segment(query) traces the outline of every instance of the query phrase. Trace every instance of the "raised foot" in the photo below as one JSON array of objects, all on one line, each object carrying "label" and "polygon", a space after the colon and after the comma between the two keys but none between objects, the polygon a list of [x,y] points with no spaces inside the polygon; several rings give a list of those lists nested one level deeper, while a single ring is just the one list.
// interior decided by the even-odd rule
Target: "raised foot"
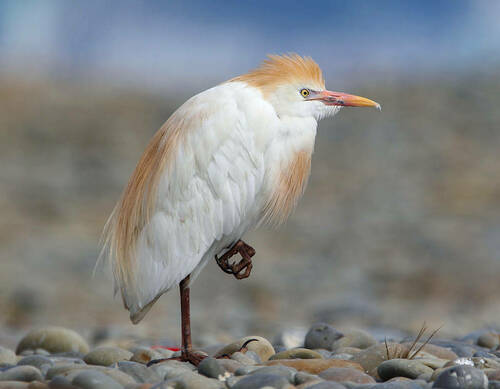
[{"label": "raised foot", "polygon": [[[251,258],[256,254],[255,249],[250,246],[243,241],[239,240],[223,255],[219,258],[216,254],[215,258],[220,268],[225,272],[233,275],[238,279],[242,279],[246,278],[250,275],[252,268],[252,262]],[[242,259],[238,262],[233,263],[229,263],[229,259],[239,253]]]},{"label": "raised foot", "polygon": [[155,364],[167,361],[174,361],[172,360],[183,362],[188,362],[194,365],[194,366],[198,366],[201,362],[201,361],[207,357],[207,355],[200,353],[192,351],[185,351],[180,355],[182,356],[168,358],[158,359],[152,360],[146,364],[148,367]]}]

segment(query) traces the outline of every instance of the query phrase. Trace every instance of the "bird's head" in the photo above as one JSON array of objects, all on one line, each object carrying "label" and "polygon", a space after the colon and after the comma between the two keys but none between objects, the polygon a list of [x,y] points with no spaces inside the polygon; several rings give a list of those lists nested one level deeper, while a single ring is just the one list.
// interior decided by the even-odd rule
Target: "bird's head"
[{"label": "bird's head", "polygon": [[343,107],[374,107],[380,110],[380,104],[366,98],[345,93],[326,90],[322,72],[317,63],[309,57],[302,57],[296,54],[288,55],[271,55],[257,68],[246,74],[235,78],[230,81],[242,81],[261,90],[262,94],[274,107],[279,116],[312,117],[317,120],[334,115]]}]

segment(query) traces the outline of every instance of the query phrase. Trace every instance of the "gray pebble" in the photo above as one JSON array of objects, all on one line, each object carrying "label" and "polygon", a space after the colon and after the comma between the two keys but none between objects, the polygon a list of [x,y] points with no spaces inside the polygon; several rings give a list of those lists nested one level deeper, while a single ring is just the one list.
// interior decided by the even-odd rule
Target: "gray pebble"
[{"label": "gray pebble", "polygon": [[343,385],[339,383],[330,381],[327,381],[323,382],[317,383],[311,386],[307,386],[307,389],[345,389],[347,388]]},{"label": "gray pebble", "polygon": [[454,352],[458,357],[470,357],[477,351],[476,348],[471,345],[466,344],[462,342],[457,341],[445,340],[433,340],[429,343],[442,347],[447,348]]},{"label": "gray pebble", "polygon": [[11,350],[7,348],[0,346],[0,364],[16,364],[16,357],[15,353]]},{"label": "gray pebble", "polygon": [[245,365],[242,364],[234,360],[230,359],[224,359],[226,358],[222,359],[218,359],[219,364],[227,371],[230,373],[233,373]]},{"label": "gray pebble", "polygon": [[107,375],[102,372],[95,370],[85,370],[74,377],[72,381],[73,385],[83,389],[123,389],[123,386],[113,379]]},{"label": "gray pebble", "polygon": [[83,359],[87,364],[104,366],[108,366],[114,363],[125,360],[129,360],[133,355],[130,351],[126,350],[116,347],[99,347],[87,353]]},{"label": "gray pebble", "polygon": [[334,342],[341,338],[343,334],[335,329],[335,328],[325,323],[317,323],[312,325],[306,335],[305,340],[305,347],[309,349],[326,349],[331,351],[333,346]]},{"label": "gray pebble", "polygon": [[489,389],[500,389],[500,381],[489,381],[488,388]]},{"label": "gray pebble", "polygon": [[136,382],[140,383],[153,382],[161,381],[161,379],[157,372],[148,368],[144,365],[139,363],[128,361],[121,361],[117,363],[118,369],[123,372],[134,378]]},{"label": "gray pebble", "polygon": [[257,375],[261,374],[266,375],[278,375],[283,377],[287,379],[290,383],[294,383],[294,377],[297,371],[294,369],[280,365],[276,365],[274,366],[268,366],[259,368],[249,373],[249,375]]},{"label": "gray pebble", "polygon": [[203,376],[194,372],[186,372],[170,380],[167,380],[167,387],[170,387],[186,389],[221,389],[225,388],[224,382],[214,379]]},{"label": "gray pebble", "polygon": [[499,346],[500,340],[498,334],[497,334],[493,332],[485,332],[478,337],[477,342],[478,345],[489,349],[495,349]]},{"label": "gray pebble", "polygon": [[74,351],[85,353],[87,353],[89,349],[87,342],[77,333],[75,331],[60,327],[46,327],[29,332],[20,342],[17,347],[16,353],[21,355],[26,350],[34,350],[42,348],[51,353]]},{"label": "gray pebble", "polygon": [[[304,348],[296,348],[277,353],[270,358],[270,360],[287,359],[324,359],[323,355],[316,351]],[[324,350],[328,353],[328,351]]]},{"label": "gray pebble", "polygon": [[245,365],[254,365],[256,364],[255,360],[249,357],[245,354],[241,352],[236,352],[231,355],[231,359],[235,360]]},{"label": "gray pebble", "polygon": [[196,367],[188,362],[183,362],[172,360],[167,361],[155,364],[148,368],[157,373],[161,380],[169,379],[174,378],[178,375],[196,370]]},{"label": "gray pebble", "polygon": [[49,389],[75,389],[76,387],[71,382],[71,381],[66,378],[62,376],[56,376],[48,383]]},{"label": "gray pebble", "polygon": [[220,376],[224,376],[226,371],[218,361],[216,358],[207,357],[199,364],[198,369],[198,373],[211,378],[216,378],[216,379]]},{"label": "gray pebble", "polygon": [[27,356],[22,358],[17,364],[19,366],[26,365],[33,366],[41,370],[45,365],[45,370],[46,370],[54,364],[52,360],[44,356],[40,355],[30,355],[32,356]]},{"label": "gray pebble", "polygon": [[295,374],[294,381],[294,385],[299,385],[304,384],[310,382],[322,381],[324,380],[317,375],[316,375],[300,371]]},{"label": "gray pebble", "polygon": [[393,380],[395,381],[391,381],[377,384],[372,387],[374,389],[420,389],[423,387],[419,384],[414,381],[402,380]]},{"label": "gray pebble", "polygon": [[290,385],[289,381],[285,378],[279,375],[273,374],[251,374],[253,375],[248,375],[239,380],[231,389],[253,389],[266,387],[270,387],[276,389],[282,389],[286,388]]},{"label": "gray pebble", "polygon": [[485,374],[479,369],[470,366],[462,365],[453,366],[442,371],[437,377],[432,388],[453,389],[451,388],[468,389],[488,389],[488,380]]},{"label": "gray pebble", "polygon": [[388,380],[395,377],[405,377],[414,379],[423,374],[432,374],[434,370],[429,367],[424,365],[416,360],[402,359],[393,359],[382,362],[378,367],[377,370],[379,377],[384,380]]},{"label": "gray pebble", "polygon": [[256,364],[261,364],[262,362],[262,361],[259,355],[255,352],[251,350],[250,350],[246,352],[245,355],[250,358],[253,359]]},{"label": "gray pebble", "polygon": [[25,382],[38,381],[42,381],[43,377],[39,369],[35,367],[31,366],[16,366],[0,373],[0,381],[21,381]]},{"label": "gray pebble", "polygon": [[254,371],[258,370],[262,367],[258,366],[249,366],[245,365],[240,367],[234,372],[235,377],[236,376],[241,376],[249,374]]}]

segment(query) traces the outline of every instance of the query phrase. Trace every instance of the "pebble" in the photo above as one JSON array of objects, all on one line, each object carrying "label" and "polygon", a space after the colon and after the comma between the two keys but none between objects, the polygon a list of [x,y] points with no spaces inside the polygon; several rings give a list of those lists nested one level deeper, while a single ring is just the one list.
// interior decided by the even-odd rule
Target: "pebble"
[{"label": "pebble", "polygon": [[116,347],[98,347],[87,353],[83,359],[87,364],[104,366],[108,366],[120,361],[129,360],[133,355],[130,351],[126,350]]},{"label": "pebble", "polygon": [[241,352],[236,352],[231,355],[231,359],[235,360],[245,365],[255,365],[256,363],[256,361],[245,354]]},{"label": "pebble", "polygon": [[56,376],[48,383],[49,389],[76,389],[76,386],[75,386],[66,378],[62,376]]},{"label": "pebble", "polygon": [[418,377],[423,374],[432,375],[433,369],[423,364],[416,360],[402,359],[392,359],[383,362],[378,366],[377,371],[380,378],[385,381],[395,377],[405,377],[414,379]]},{"label": "pebble", "polygon": [[[146,364],[153,360],[165,358],[161,353],[149,348],[145,347],[140,347],[135,350],[134,351],[132,356],[130,359],[131,361]],[[169,351],[171,350],[166,350]]]},{"label": "pebble", "polygon": [[343,334],[328,324],[324,323],[317,323],[312,325],[305,337],[304,344],[306,348],[311,349],[325,349],[331,351],[333,350],[333,344],[339,339],[343,337]]},{"label": "pebble", "polygon": [[100,371],[94,370],[86,370],[81,372],[73,378],[72,383],[75,386],[84,389],[123,389],[123,386],[116,381],[112,378]]},{"label": "pebble", "polygon": [[284,330],[276,336],[273,340],[273,344],[276,350],[277,347],[282,347],[286,350],[303,346],[305,341],[305,337],[309,329],[302,327],[296,327],[294,328],[289,328]]},{"label": "pebble", "polygon": [[373,336],[366,332],[362,330],[356,329],[351,329],[349,330],[341,330],[344,336],[334,342],[332,346],[332,350],[336,350],[340,348],[347,347],[351,347],[361,349],[365,349],[378,343]]},{"label": "pebble", "polygon": [[500,342],[499,336],[497,333],[491,332],[487,332],[480,335],[477,340],[477,344],[482,347],[484,347],[490,349],[495,349],[499,346]]},{"label": "pebble", "polygon": [[360,383],[364,384],[375,383],[374,379],[368,375],[356,369],[348,368],[329,368],[319,374],[319,378],[320,377],[328,381],[344,382],[348,381],[356,383]]},{"label": "pebble", "polygon": [[[418,356],[423,355],[420,353],[426,353],[434,356],[440,358],[449,360],[458,358],[458,355],[452,350],[447,347],[440,346],[435,344],[428,344],[423,347],[421,352],[415,355]],[[417,350],[421,347],[422,343],[418,342],[413,348],[413,350]],[[408,349],[411,347],[412,343],[410,342],[406,342],[402,344]],[[473,354],[469,355],[470,356]]]},{"label": "pebble", "polygon": [[405,379],[398,378],[393,380],[382,383],[376,384],[372,389],[420,389],[429,387],[425,381],[418,382]]},{"label": "pebble", "polygon": [[16,366],[4,371],[0,373],[0,381],[21,381],[25,382],[38,381],[42,381],[43,377],[39,369],[35,367],[31,366]]},{"label": "pebble", "polygon": [[31,331],[19,342],[16,350],[16,354],[20,354],[26,350],[35,350],[41,348],[51,353],[71,352],[74,351],[86,354],[89,350],[89,347],[85,340],[77,333],[75,331],[61,327],[47,327]]},{"label": "pebble", "polygon": [[215,380],[217,379],[208,378],[202,375],[190,371],[182,374],[172,379],[167,380],[167,388],[171,387],[175,388],[190,389],[222,389],[226,387],[223,381]]},{"label": "pebble", "polygon": [[343,389],[347,388],[343,385],[339,383],[330,381],[326,381],[324,382],[316,383],[316,384],[309,386],[307,386],[307,389]]},{"label": "pebble", "polygon": [[25,382],[13,381],[0,381],[0,389],[27,389],[29,384]]},{"label": "pebble", "polygon": [[290,383],[294,383],[294,377],[297,371],[294,369],[289,367],[283,366],[277,365],[279,366],[268,366],[259,368],[249,373],[249,375],[261,374],[270,375],[278,375],[283,377],[287,379]]},{"label": "pebble", "polygon": [[466,389],[488,389],[488,379],[482,371],[474,367],[463,365],[459,365],[457,366],[453,366],[443,370],[436,378],[433,385],[433,388],[453,389],[453,388]]},{"label": "pebble", "polygon": [[316,351],[304,348],[296,348],[280,352],[270,357],[269,360],[288,359],[324,359],[320,353]]},{"label": "pebble", "polygon": [[295,375],[294,379],[294,383],[295,385],[299,385],[309,383],[321,381],[324,381],[317,375],[311,374],[303,372],[297,372]]},{"label": "pebble", "polygon": [[161,379],[157,372],[153,370],[148,368],[144,365],[136,362],[126,361],[121,361],[117,363],[118,369],[123,372],[132,377],[135,381],[139,383],[154,382],[161,381]]},{"label": "pebble", "polygon": [[226,371],[222,366],[217,359],[208,357],[201,362],[198,367],[198,372],[206,377],[215,378],[223,377],[225,375]]},{"label": "pebble", "polygon": [[355,362],[345,360],[331,359],[326,360],[320,359],[291,359],[287,360],[281,360],[269,361],[265,364],[269,366],[278,365],[282,365],[294,368],[298,371],[304,371],[313,374],[317,374],[327,369],[334,367],[339,367],[354,368],[362,371],[363,369],[361,365]]},{"label": "pebble", "polygon": [[186,372],[190,372],[196,370],[196,367],[191,364],[187,362],[181,362],[179,361],[171,360],[152,365],[149,369],[151,369],[156,372],[159,376],[161,380],[169,379]]},{"label": "pebble", "polygon": [[17,360],[16,358],[16,354],[11,350],[0,346],[0,364],[16,364]]},{"label": "pebble", "polygon": [[252,389],[269,387],[275,389],[282,389],[293,388],[287,379],[279,375],[271,374],[254,374],[245,376],[236,383],[231,389]]},{"label": "pebble", "polygon": [[383,362],[388,359],[387,351],[388,348],[390,357],[399,356],[403,354],[407,349],[404,345],[397,343],[387,343],[387,349],[385,344],[380,344],[374,345],[366,349],[361,351],[355,355],[353,357],[350,361],[356,362],[360,364],[363,368],[364,372],[375,378],[378,378],[377,367]]},{"label": "pebble", "polygon": [[227,345],[215,353],[214,357],[219,357],[225,355],[231,355],[236,352],[240,350],[244,343],[252,339],[256,340],[248,343],[246,347],[247,349],[255,352],[259,356],[262,361],[267,361],[271,356],[275,354],[275,350],[271,344],[268,340],[262,337],[258,336],[247,336]]},{"label": "pebble", "polygon": [[30,355],[32,356],[27,356],[18,361],[17,365],[19,366],[26,365],[33,366],[46,373],[49,368],[54,365],[54,363],[51,359],[41,355]]},{"label": "pebble", "polygon": [[[229,359],[218,359],[219,364],[227,371],[230,373],[234,373],[236,371],[240,368],[244,367],[244,365],[236,361]],[[248,366],[251,367],[253,366]]]}]

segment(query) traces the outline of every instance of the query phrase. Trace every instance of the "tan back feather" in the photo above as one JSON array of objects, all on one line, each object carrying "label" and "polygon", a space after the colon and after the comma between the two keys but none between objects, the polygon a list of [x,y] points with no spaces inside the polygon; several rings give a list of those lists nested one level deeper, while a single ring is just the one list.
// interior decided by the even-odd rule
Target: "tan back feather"
[{"label": "tan back feather", "polygon": [[159,182],[171,158],[181,143],[184,133],[182,129],[186,127],[185,119],[174,113],[158,131],[151,140],[136,167],[119,201],[115,207],[105,227],[103,251],[107,250],[118,286],[134,288],[134,272],[136,245],[140,232],[149,221],[155,209]]},{"label": "tan back feather", "polygon": [[299,56],[298,54],[290,54],[286,55],[268,55],[268,59],[264,60],[259,67],[243,75],[234,78],[229,81],[240,81],[261,89],[264,95],[275,89],[278,85],[286,83],[299,82],[307,84],[311,83],[324,89],[325,85],[321,69],[318,65],[312,58]]}]

